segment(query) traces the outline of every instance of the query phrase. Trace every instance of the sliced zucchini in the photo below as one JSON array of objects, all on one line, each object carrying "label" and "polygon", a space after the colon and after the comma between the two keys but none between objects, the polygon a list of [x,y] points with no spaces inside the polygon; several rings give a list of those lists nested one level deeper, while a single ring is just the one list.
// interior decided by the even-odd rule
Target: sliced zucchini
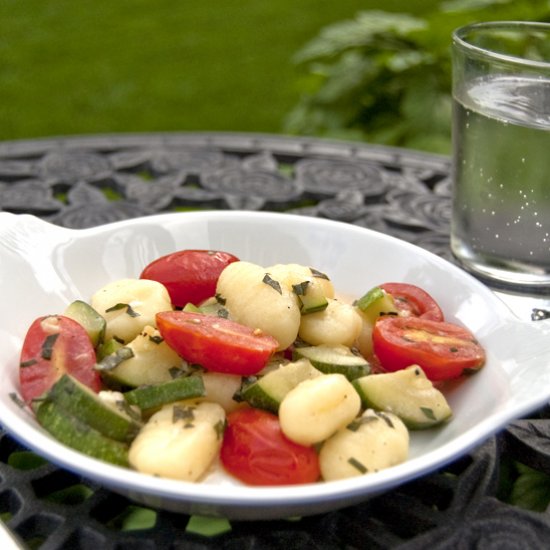
[{"label": "sliced zucchini", "polygon": [[130,405],[134,405],[145,411],[173,402],[186,399],[200,397],[205,395],[205,388],[201,376],[195,375],[177,378],[160,384],[139,387],[123,394],[126,402]]},{"label": "sliced zucchini", "polygon": [[74,416],[87,425],[109,438],[125,442],[129,442],[136,436],[142,425],[139,419],[135,417],[121,397],[118,404],[114,401],[110,402],[102,400],[100,396],[91,390],[72,376],[65,374],[53,385],[47,395],[47,400],[54,402],[59,408]]},{"label": "sliced zucchini", "polygon": [[197,311],[204,314],[209,315],[225,318],[229,318],[229,312],[225,307],[223,301],[216,297],[213,297],[208,299],[201,303],[197,309]]},{"label": "sliced zucchini", "polygon": [[67,413],[65,409],[49,399],[44,399],[37,408],[36,415],[38,421],[52,436],[65,445],[94,458],[117,465],[128,466],[128,445],[122,442],[107,437],[78,418]]},{"label": "sliced zucchini", "polygon": [[64,311],[63,315],[72,319],[79,323],[87,332],[94,347],[95,348],[103,342],[106,328],[106,321],[92,306],[81,300],[74,300]]},{"label": "sliced zucchini", "polygon": [[[104,358],[116,352],[125,345],[118,341],[112,338],[99,344],[96,351],[96,354],[98,362],[101,363]],[[98,370],[102,370],[101,368]]]},{"label": "sliced zucchini", "polygon": [[411,429],[423,429],[432,427],[448,420],[452,415],[451,409],[442,393],[431,382],[420,367],[412,366],[396,372],[372,375],[356,379],[353,383],[360,396],[364,407],[371,407],[377,410],[391,412],[400,417],[407,427]]},{"label": "sliced zucchini", "polygon": [[245,382],[239,393],[240,398],[255,407],[276,413],[285,395],[301,382],[315,377],[322,376],[322,373],[317,369],[313,367],[309,360],[305,359],[301,359],[294,362],[284,364],[253,381]]},{"label": "sliced zucchini", "polygon": [[379,287],[374,287],[358,300],[355,305],[364,315],[369,322],[373,325],[378,317],[385,315],[398,315],[398,311],[396,307],[392,296]]},{"label": "sliced zucchini", "polygon": [[326,374],[338,373],[343,375],[350,380],[365,376],[370,373],[370,364],[361,356],[354,353],[351,349],[344,345],[330,346],[322,344],[317,346],[294,347],[293,354],[294,359],[307,358],[315,368]]},{"label": "sliced zucchini", "polygon": [[305,280],[305,281],[292,285],[293,292],[296,294],[300,303],[300,314],[305,315],[325,310],[328,306],[329,303],[323,291],[323,287],[319,286],[312,286],[311,280]]}]

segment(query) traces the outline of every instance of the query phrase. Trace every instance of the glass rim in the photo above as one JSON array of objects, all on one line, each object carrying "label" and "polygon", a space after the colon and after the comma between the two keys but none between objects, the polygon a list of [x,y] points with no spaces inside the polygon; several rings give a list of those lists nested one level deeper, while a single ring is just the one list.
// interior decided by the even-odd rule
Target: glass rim
[{"label": "glass rim", "polygon": [[523,29],[538,30],[550,34],[550,23],[526,21],[489,21],[487,22],[477,22],[468,24],[455,29],[452,34],[453,45],[461,48],[465,51],[477,56],[526,67],[537,68],[546,70],[550,69],[550,61],[539,61],[500,52],[493,49],[489,49],[479,46],[473,44],[466,39],[466,36],[473,31],[480,30],[497,30],[518,31]]}]

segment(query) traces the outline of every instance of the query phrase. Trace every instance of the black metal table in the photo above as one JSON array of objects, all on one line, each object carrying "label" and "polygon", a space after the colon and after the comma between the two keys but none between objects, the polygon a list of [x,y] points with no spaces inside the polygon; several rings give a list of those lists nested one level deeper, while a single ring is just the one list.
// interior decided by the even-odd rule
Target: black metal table
[{"label": "black metal table", "polygon": [[[85,136],[0,143],[0,210],[32,214],[66,227],[81,228],[148,214],[199,209],[237,209],[283,211],[344,221],[390,234],[418,245],[452,261],[449,245],[450,196],[450,160],[446,157],[372,145],[257,134],[198,133]],[[222,533],[209,537],[197,534],[188,526],[189,516],[138,507],[123,497],[32,456],[9,435],[0,431],[0,516],[27,546],[49,549],[153,549],[287,549],[440,548],[550,548],[550,513],[529,512],[498,500],[501,465],[514,460],[550,474],[549,412],[543,409],[530,417],[517,421],[473,451],[443,469],[362,504],[334,512],[293,521],[235,522]],[[546,310],[529,308],[534,322],[547,316]],[[126,519],[143,514],[137,530]]]}]

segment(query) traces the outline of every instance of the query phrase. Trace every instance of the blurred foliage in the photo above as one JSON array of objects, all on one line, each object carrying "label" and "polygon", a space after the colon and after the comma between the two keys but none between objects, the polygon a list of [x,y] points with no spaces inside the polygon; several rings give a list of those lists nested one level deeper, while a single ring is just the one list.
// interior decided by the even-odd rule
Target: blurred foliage
[{"label": "blurred foliage", "polygon": [[533,469],[517,462],[516,467],[518,476],[513,485],[508,501],[512,504],[525,509],[538,512],[545,512],[548,508],[550,504],[550,476],[542,472]]},{"label": "blurred foliage", "polygon": [[510,20],[550,21],[550,2],[546,0],[446,0],[422,16],[373,10],[358,13],[353,20],[339,22],[326,27],[296,54],[295,61],[304,74],[299,81],[303,96],[286,118],[285,131],[294,134],[313,135],[342,139],[350,139],[444,153],[450,153],[451,129],[451,36],[454,29],[475,21]]}]

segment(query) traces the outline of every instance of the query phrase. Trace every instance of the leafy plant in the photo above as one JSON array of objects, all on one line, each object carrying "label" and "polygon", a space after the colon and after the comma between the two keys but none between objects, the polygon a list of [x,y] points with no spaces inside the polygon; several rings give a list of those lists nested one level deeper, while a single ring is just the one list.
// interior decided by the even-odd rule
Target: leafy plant
[{"label": "leafy plant", "polygon": [[436,9],[421,16],[372,10],[358,13],[353,20],[336,23],[325,28],[296,54],[295,61],[305,74],[300,82],[303,97],[286,118],[285,129],[289,133],[358,140],[445,153],[450,151],[451,129],[451,61],[450,56],[451,34],[454,29],[474,21],[495,20],[527,20],[550,21],[550,6],[547,0],[449,0],[439,3]]}]

